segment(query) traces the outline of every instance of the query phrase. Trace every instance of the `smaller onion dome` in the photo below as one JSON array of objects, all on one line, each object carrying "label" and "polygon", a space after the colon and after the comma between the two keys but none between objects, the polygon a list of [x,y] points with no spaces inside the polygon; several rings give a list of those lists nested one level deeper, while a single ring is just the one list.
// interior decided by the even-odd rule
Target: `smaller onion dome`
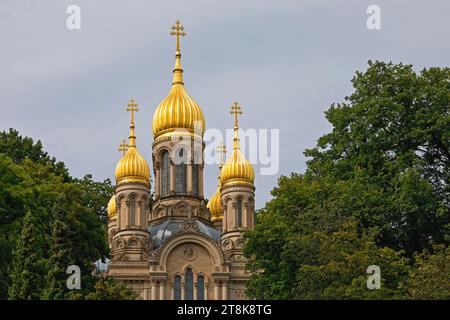
[{"label": "smaller onion dome", "polygon": [[221,170],[220,177],[220,181],[223,186],[234,184],[249,184],[253,186],[255,176],[254,172],[253,167],[250,163],[241,152],[240,147],[238,133],[239,127],[237,118],[238,114],[242,114],[241,108],[236,101],[231,108],[231,113],[234,114],[235,118],[234,134],[233,149],[232,155],[228,158]]},{"label": "smaller onion dome", "polygon": [[107,207],[107,211],[109,219],[111,219],[115,217],[117,213],[117,209],[115,195],[113,195],[110,200]]},{"label": "smaller onion dome", "polygon": [[212,196],[208,202],[207,207],[209,210],[211,214],[211,221],[215,221],[222,220],[223,218],[223,212],[222,207],[221,200],[220,183],[217,189],[217,190],[213,196]]},{"label": "smaller onion dome", "polygon": [[150,170],[147,162],[137,149],[136,144],[136,138],[134,130],[135,129],[134,122],[134,112],[138,111],[136,102],[132,99],[128,105],[127,111],[131,111],[131,118],[129,142],[127,151],[120,161],[118,163],[116,167],[115,174],[116,184],[119,185],[125,183],[129,183],[138,182],[146,184],[148,187],[150,184]]}]

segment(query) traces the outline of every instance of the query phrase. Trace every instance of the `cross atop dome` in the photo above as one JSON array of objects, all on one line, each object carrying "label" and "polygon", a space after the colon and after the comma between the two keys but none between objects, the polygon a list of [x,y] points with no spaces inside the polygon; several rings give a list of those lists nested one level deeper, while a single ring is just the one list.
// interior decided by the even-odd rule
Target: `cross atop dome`
[{"label": "cross atop dome", "polygon": [[242,115],[242,109],[238,102],[234,102],[232,106],[231,107],[231,114],[234,115],[235,121],[234,120],[234,125],[235,129],[238,128],[238,115]]},{"label": "cross atop dome", "polygon": [[220,160],[219,167],[220,168],[223,166],[225,154],[226,154],[226,146],[222,143],[220,143],[216,148],[216,152],[218,152],[220,156]]},{"label": "cross atop dome", "polygon": [[127,145],[125,138],[123,141],[122,139],[122,143],[119,146],[118,151],[123,153],[123,155],[125,155],[128,149],[128,143]]},{"label": "cross atop dome", "polygon": [[172,31],[171,30],[170,35],[175,35],[176,37],[176,50],[179,51],[180,49],[180,36],[186,36],[186,31],[185,33],[184,28],[179,20],[176,20],[175,24],[171,27]]},{"label": "cross atop dome", "polygon": [[134,112],[135,112],[139,111],[138,106],[138,105],[134,99],[131,99],[128,104],[127,107],[127,112],[131,112],[131,123],[135,124],[134,123]]}]

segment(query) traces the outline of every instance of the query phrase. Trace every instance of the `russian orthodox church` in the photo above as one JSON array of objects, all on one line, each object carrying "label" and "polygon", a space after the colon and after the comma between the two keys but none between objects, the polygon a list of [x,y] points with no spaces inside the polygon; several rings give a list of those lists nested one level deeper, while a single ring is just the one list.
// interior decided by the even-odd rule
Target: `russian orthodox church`
[{"label": "russian orthodox church", "polygon": [[[137,149],[134,118],[134,112],[138,111],[136,102],[132,99],[126,108],[131,114],[129,142],[120,146],[124,154],[116,166],[115,177],[116,183],[115,192],[108,204],[108,240],[111,251],[111,257],[106,270],[107,275],[128,285],[144,300],[209,300],[246,299],[245,288],[249,275],[246,271],[243,253],[243,232],[254,227],[254,169],[240,150],[238,130],[238,115],[242,112],[237,102],[231,107],[234,118],[233,151],[224,164],[220,164],[217,190],[207,203],[205,199],[203,187],[205,119],[201,108],[187,92],[184,85],[179,36],[185,36],[184,29],[178,20],[170,33],[176,36],[175,66],[173,70],[173,82],[169,93],[155,109],[152,124],[153,141],[152,156],[154,189],[151,194],[150,166]],[[218,151],[225,152],[223,144]]]}]

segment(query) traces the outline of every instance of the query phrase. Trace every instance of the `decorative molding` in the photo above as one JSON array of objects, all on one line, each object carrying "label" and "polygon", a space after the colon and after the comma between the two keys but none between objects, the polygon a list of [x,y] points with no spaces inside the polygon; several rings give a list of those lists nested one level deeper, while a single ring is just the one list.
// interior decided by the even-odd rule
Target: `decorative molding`
[{"label": "decorative molding", "polygon": [[198,255],[197,251],[194,247],[190,245],[186,245],[183,249],[181,255],[183,259],[188,261],[192,261],[196,259]]}]

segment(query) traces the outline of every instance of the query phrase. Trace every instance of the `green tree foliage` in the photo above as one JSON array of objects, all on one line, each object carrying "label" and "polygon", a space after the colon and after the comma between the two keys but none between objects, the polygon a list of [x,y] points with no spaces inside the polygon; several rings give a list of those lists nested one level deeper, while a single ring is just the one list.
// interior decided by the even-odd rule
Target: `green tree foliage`
[{"label": "green tree foliage", "polygon": [[48,269],[46,280],[46,284],[43,295],[43,299],[50,300],[60,300],[64,299],[67,292],[66,284],[67,276],[66,272],[67,266],[73,264],[74,259],[73,259],[69,241],[66,241],[70,238],[69,231],[69,227],[66,221],[64,213],[62,210],[64,201],[61,197],[55,204],[53,210],[53,214],[52,235],[50,249],[50,256],[48,260]]},{"label": "green tree foliage", "polygon": [[427,251],[420,253],[416,256],[416,261],[413,271],[408,279],[406,280],[405,287],[408,291],[408,297],[414,299],[439,299],[450,300],[450,247],[446,247],[443,245],[438,245],[433,248],[434,253]]},{"label": "green tree foliage", "polygon": [[19,232],[21,228],[21,222],[25,214],[30,207],[30,200],[32,196],[31,186],[33,181],[26,173],[23,168],[17,165],[10,159],[0,153],[0,298],[6,298],[8,294],[9,281],[8,270],[12,258],[11,254],[17,240]]},{"label": "green tree foliage", "polygon": [[65,297],[70,300],[135,300],[139,297],[128,287],[114,280],[114,279],[102,276],[98,276],[94,279],[95,281],[93,287],[87,290],[74,290],[70,292]]},{"label": "green tree foliage", "polygon": [[41,141],[39,140],[35,143],[30,137],[22,137],[17,130],[11,128],[8,132],[4,131],[0,132],[0,152],[6,155],[18,164],[22,163],[25,159],[29,159],[34,162],[45,165],[49,165],[52,171],[58,175],[62,175],[67,180],[71,179],[70,178],[68,171],[63,162],[58,162],[55,157],[50,157],[47,152],[44,151]]},{"label": "green tree foliage", "polygon": [[129,288],[121,284],[110,278],[103,277],[99,277],[94,287],[94,291],[86,295],[85,299],[88,300],[136,300],[137,298],[136,294]]},{"label": "green tree foliage", "polygon": [[42,288],[42,277],[40,276],[42,273],[42,253],[39,249],[38,231],[38,226],[31,212],[28,212],[23,221],[23,226],[16,246],[13,252],[13,259],[11,267],[9,271],[12,283],[9,289],[9,299],[35,300],[39,299],[40,291],[39,289]]},{"label": "green tree foliage", "polygon": [[[39,240],[35,244],[36,252],[43,252],[39,265],[43,266],[35,276],[42,280],[35,283],[35,292],[39,292],[43,297],[55,299],[63,297],[59,293],[62,284],[53,282],[68,276],[60,274],[67,267],[62,265],[69,262],[80,266],[82,274],[82,284],[87,288],[93,288],[95,281],[91,275],[94,261],[107,257],[109,253],[106,239],[105,208],[111,194],[111,181],[95,182],[89,174],[80,180],[70,177],[63,163],[57,161],[44,152],[40,141],[35,144],[31,138],[23,138],[13,129],[0,134],[0,282],[0,299],[8,298],[8,289],[18,278],[7,272],[13,263],[12,252],[20,240],[18,236],[24,217],[25,212],[31,211]],[[50,275],[48,282],[46,276]],[[67,251],[70,255],[66,256]]]},{"label": "green tree foliage", "polygon": [[[289,177],[282,176],[272,192],[273,198],[256,216],[256,229],[246,234],[245,254],[249,260],[247,268],[254,272],[247,288],[250,297],[281,299],[332,299],[410,298],[413,284],[405,281],[419,267],[413,263],[419,251],[430,250],[437,244],[448,245],[450,238],[449,226],[450,216],[449,170],[450,130],[450,68],[429,68],[416,75],[410,65],[370,62],[366,72],[357,72],[353,80],[355,91],[344,103],[332,105],[325,115],[332,125],[332,131],[319,139],[316,147],[304,152],[310,157],[305,174],[293,174]],[[373,264],[381,267],[382,289],[371,291],[365,286],[366,268]]]},{"label": "green tree foliage", "polygon": [[[327,118],[333,127],[332,131],[320,138],[316,148],[305,151],[306,155],[312,157],[308,164],[308,173],[319,177],[328,176],[353,183],[359,190],[360,195],[349,208],[353,215],[358,215],[358,219],[364,227],[379,227],[381,232],[380,244],[397,249],[403,249],[409,255],[430,247],[430,238],[435,243],[448,242],[450,214],[450,68],[435,68],[425,69],[419,74],[415,73],[411,65],[407,65],[378,62],[369,62],[369,67],[365,73],[357,72],[352,81],[355,91],[344,103],[332,105],[326,113]],[[412,189],[415,193],[414,197],[406,194]]]},{"label": "green tree foliage", "polygon": [[106,225],[108,220],[107,209],[107,205],[109,201],[111,196],[114,192],[114,188],[109,178],[102,182],[97,182],[92,179],[92,175],[88,174],[81,179],[74,179],[75,184],[81,187],[82,192],[80,200],[84,206],[88,207],[99,215],[102,221]]}]

